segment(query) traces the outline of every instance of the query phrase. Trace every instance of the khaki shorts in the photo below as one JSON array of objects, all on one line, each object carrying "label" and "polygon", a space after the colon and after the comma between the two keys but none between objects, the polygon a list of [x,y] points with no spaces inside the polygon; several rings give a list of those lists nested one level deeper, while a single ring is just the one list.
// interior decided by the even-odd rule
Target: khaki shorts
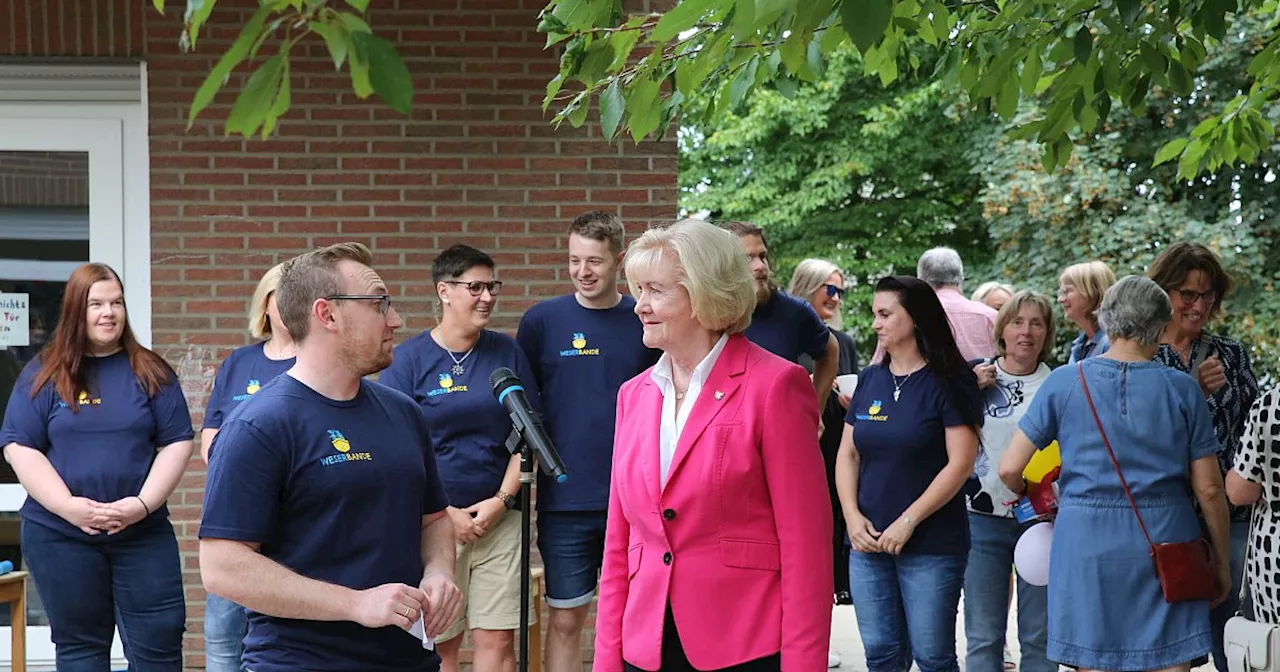
[{"label": "khaki shorts", "polygon": [[[494,528],[471,544],[458,544],[455,577],[455,581],[465,597],[464,608],[459,618],[438,637],[438,641],[448,641],[460,635],[467,628],[499,631],[518,630],[520,625],[520,571],[521,513],[515,510],[507,510]],[[530,601],[529,622],[534,623],[537,617]]]}]

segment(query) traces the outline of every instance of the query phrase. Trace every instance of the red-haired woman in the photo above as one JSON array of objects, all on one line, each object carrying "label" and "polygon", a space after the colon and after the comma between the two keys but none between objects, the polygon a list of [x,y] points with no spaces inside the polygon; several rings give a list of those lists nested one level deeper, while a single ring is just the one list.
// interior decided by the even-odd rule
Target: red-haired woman
[{"label": "red-haired woman", "polygon": [[142,671],[181,670],[185,607],[177,543],[165,505],[192,454],[193,434],[186,402],[174,371],[155,353],[138,344],[128,325],[122,285],[117,274],[107,265],[92,263],[77,268],[66,285],[60,319],[51,343],[24,370],[9,400],[0,437],[3,452],[29,496],[22,509],[22,550],[45,607],[56,648],[57,669],[66,672],[109,671],[113,627],[118,626],[130,669]]}]

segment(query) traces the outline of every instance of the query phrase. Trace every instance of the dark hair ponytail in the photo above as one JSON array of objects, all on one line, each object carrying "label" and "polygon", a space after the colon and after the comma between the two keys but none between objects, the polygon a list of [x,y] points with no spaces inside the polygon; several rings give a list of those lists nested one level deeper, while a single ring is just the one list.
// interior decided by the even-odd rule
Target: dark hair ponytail
[{"label": "dark hair ponytail", "polygon": [[[938,382],[946,391],[952,404],[968,426],[978,434],[980,440],[983,417],[976,377],[956,345],[949,320],[933,288],[923,281],[911,276],[888,276],[881,279],[875,287],[875,292],[893,292],[914,323],[914,335],[919,352]],[[883,363],[888,366],[890,359],[886,352]]]}]

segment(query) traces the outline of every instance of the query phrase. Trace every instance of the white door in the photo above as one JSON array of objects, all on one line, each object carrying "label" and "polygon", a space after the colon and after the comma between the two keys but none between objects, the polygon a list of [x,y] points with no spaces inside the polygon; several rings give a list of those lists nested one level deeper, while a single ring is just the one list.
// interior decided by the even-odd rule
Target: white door
[{"label": "white door", "polygon": [[[120,119],[22,117],[23,108],[0,107],[0,292],[25,295],[29,312],[26,345],[0,345],[0,405],[8,399],[17,373],[50,337],[58,320],[62,292],[68,276],[78,265],[90,260],[108,263],[124,277],[125,254],[124,163],[123,123]],[[18,513],[27,495],[6,463],[0,459],[0,557],[22,567]],[[34,582],[28,580],[27,648],[28,670],[53,669],[54,653],[48,623]],[[0,607],[0,668],[10,664],[9,610]],[[118,635],[112,651],[116,670],[125,667]],[[136,302],[127,294],[127,301],[138,310],[150,312],[147,300]]]}]

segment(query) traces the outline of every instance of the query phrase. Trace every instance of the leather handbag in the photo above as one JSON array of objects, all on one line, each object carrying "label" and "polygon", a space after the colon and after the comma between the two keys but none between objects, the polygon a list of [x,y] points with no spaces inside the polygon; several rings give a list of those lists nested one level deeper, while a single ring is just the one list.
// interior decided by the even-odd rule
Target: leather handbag
[{"label": "leather handbag", "polygon": [[1149,546],[1154,568],[1161,585],[1165,601],[1169,603],[1188,601],[1211,600],[1219,595],[1214,569],[1214,559],[1211,547],[1203,537],[1192,541],[1156,544],[1151,538],[1121,470],[1111,445],[1103,428],[1083,373],[1082,363],[1077,363],[1077,370],[1091,412],[1126,496]]},{"label": "leather handbag", "polygon": [[[1228,666],[1228,672],[1280,672],[1280,627],[1254,621],[1241,615],[1242,606],[1226,624],[1224,636],[1224,649]],[[1240,604],[1243,605],[1248,585],[1249,559],[1253,549],[1253,528],[1251,527],[1241,579]]]}]

